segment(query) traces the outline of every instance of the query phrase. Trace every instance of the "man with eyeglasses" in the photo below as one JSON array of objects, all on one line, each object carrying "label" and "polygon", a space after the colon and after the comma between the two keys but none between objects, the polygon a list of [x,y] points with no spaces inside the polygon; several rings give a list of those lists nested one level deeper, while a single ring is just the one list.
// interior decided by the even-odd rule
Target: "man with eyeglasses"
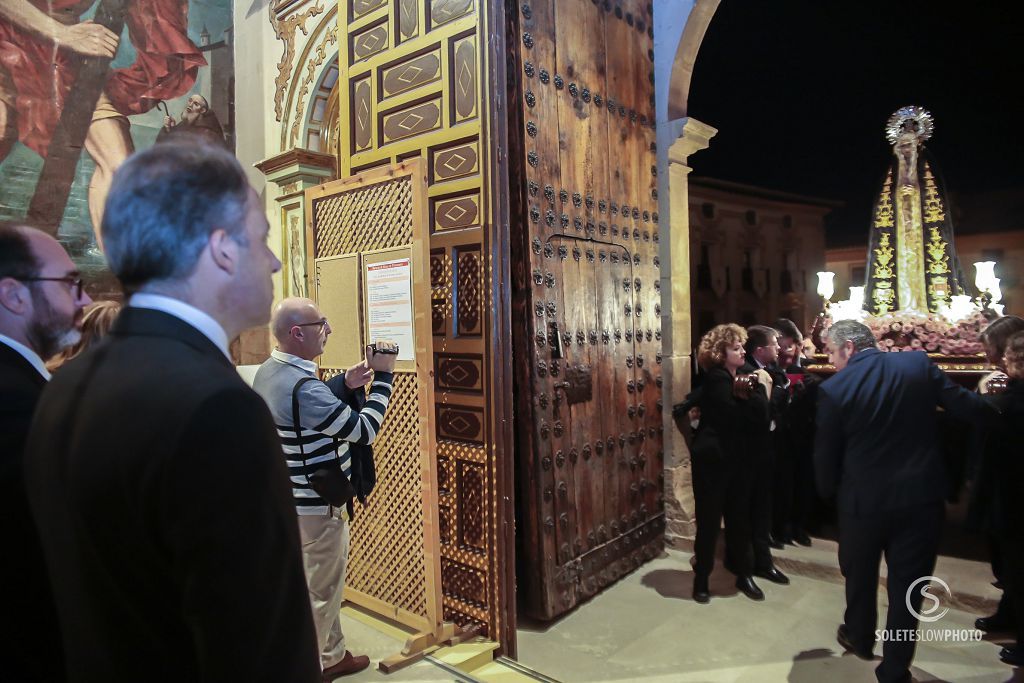
[{"label": "man with eyeglasses", "polygon": [[[349,520],[353,504],[332,505],[315,490],[308,476],[325,467],[336,468],[355,485],[351,493],[360,495],[358,479],[353,479],[353,464],[358,455],[352,445],[370,445],[379,433],[390,397],[397,348],[386,341],[366,348],[366,357],[329,384],[319,381],[316,359],[322,354],[332,327],[312,299],[288,298],[281,301],[272,313],[271,328],[278,345],[254,376],[253,388],[264,397],[278,426],[289,471],[303,549],[303,557],[320,650],[323,682],[366,669],[370,658],[348,652],[339,617],[349,546]],[[372,376],[373,382],[364,403],[357,409],[351,406],[350,396],[369,382]]]},{"label": "man with eyeglasses", "polygon": [[236,159],[224,149],[184,142],[176,145],[157,145],[129,158],[116,173],[102,217],[106,257],[130,298],[105,340],[63,365],[41,397],[25,450],[25,482],[53,586],[70,681],[249,681],[319,683],[315,627],[307,597],[298,528],[273,420],[261,398],[247,386],[231,363],[227,344],[244,330],[268,323],[272,298],[272,275],[281,265],[267,244],[269,228],[262,203]]},{"label": "man with eyeglasses", "polygon": [[0,657],[5,677],[20,681],[57,681],[65,679],[58,622],[42,550],[24,490],[22,461],[25,442],[36,406],[50,375],[43,362],[79,340],[84,307],[92,301],[83,290],[79,271],[60,244],[47,234],[25,226],[0,222],[0,531],[6,547],[5,570],[18,581],[4,584],[0,617]]}]

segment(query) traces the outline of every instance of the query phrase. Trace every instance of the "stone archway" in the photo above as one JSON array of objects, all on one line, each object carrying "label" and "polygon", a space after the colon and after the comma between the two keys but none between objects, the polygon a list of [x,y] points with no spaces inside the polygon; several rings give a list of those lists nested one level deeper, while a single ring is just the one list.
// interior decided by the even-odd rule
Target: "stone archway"
[{"label": "stone archway", "polygon": [[[670,313],[662,322],[665,384],[664,399],[666,407],[682,401],[689,391],[692,361],[690,267],[690,231],[688,185],[689,155],[708,147],[709,141],[718,132],[715,128],[687,116],[687,101],[694,63],[701,43],[720,0],[694,0],[689,13],[681,24],[678,19],[661,23],[666,27],[665,45],[656,54],[656,66],[660,78],[667,78],[667,86],[658,91],[666,100],[665,106],[659,106],[658,136],[661,198],[659,203],[662,215],[669,217],[670,239],[662,242],[662,261],[669,264],[662,281],[663,309]],[[670,410],[665,410],[665,450],[666,542],[679,547],[692,547],[695,528],[689,452],[684,440],[674,426]],[[668,2],[659,5],[670,11]]]}]

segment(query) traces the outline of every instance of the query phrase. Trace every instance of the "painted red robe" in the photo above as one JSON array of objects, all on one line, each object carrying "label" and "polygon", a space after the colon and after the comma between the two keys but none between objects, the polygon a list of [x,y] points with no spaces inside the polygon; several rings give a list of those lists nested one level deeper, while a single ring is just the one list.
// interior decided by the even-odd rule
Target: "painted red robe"
[{"label": "painted red robe", "polygon": [[[136,61],[128,67],[112,70],[105,88],[106,94],[117,111],[127,116],[148,112],[160,101],[185,95],[195,83],[199,67],[208,64],[201,52],[188,36],[188,0],[129,0],[126,16],[128,36],[136,51]],[[44,157],[65,102],[73,87],[72,63],[81,56],[64,50],[56,51],[52,44],[4,20],[0,20],[0,65],[8,74],[15,90],[18,135],[21,142]],[[38,9],[53,14],[82,5],[82,0],[30,0]]]}]

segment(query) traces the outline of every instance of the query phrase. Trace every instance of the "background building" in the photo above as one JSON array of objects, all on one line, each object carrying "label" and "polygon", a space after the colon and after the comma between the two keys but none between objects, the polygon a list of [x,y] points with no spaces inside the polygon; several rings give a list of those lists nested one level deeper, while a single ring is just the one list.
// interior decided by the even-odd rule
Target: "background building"
[{"label": "background building", "polygon": [[779,317],[791,318],[802,329],[808,329],[818,309],[815,273],[825,265],[825,241],[824,216],[842,203],[709,178],[691,177],[689,191],[692,311],[692,338],[695,345],[704,333],[716,324],[734,322],[744,326],[770,323]]}]

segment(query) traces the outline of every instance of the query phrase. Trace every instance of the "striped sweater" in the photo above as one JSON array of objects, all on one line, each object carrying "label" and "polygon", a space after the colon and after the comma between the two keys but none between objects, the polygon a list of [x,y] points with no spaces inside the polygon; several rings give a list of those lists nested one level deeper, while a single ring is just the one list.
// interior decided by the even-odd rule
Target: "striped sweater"
[{"label": "striped sweater", "polygon": [[[317,364],[275,349],[255,374],[253,387],[267,403],[277,427],[289,473],[297,512],[301,515],[329,515],[329,505],[310,488],[306,477],[337,457],[346,476],[350,475],[351,463],[349,443],[372,444],[379,432],[392,390],[392,374],[376,372],[366,403],[360,411],[354,411],[319,380],[304,383],[299,390],[300,433],[296,435],[292,425],[292,389],[302,377],[317,377]],[[300,453],[300,443],[305,459],[305,466]]]}]

